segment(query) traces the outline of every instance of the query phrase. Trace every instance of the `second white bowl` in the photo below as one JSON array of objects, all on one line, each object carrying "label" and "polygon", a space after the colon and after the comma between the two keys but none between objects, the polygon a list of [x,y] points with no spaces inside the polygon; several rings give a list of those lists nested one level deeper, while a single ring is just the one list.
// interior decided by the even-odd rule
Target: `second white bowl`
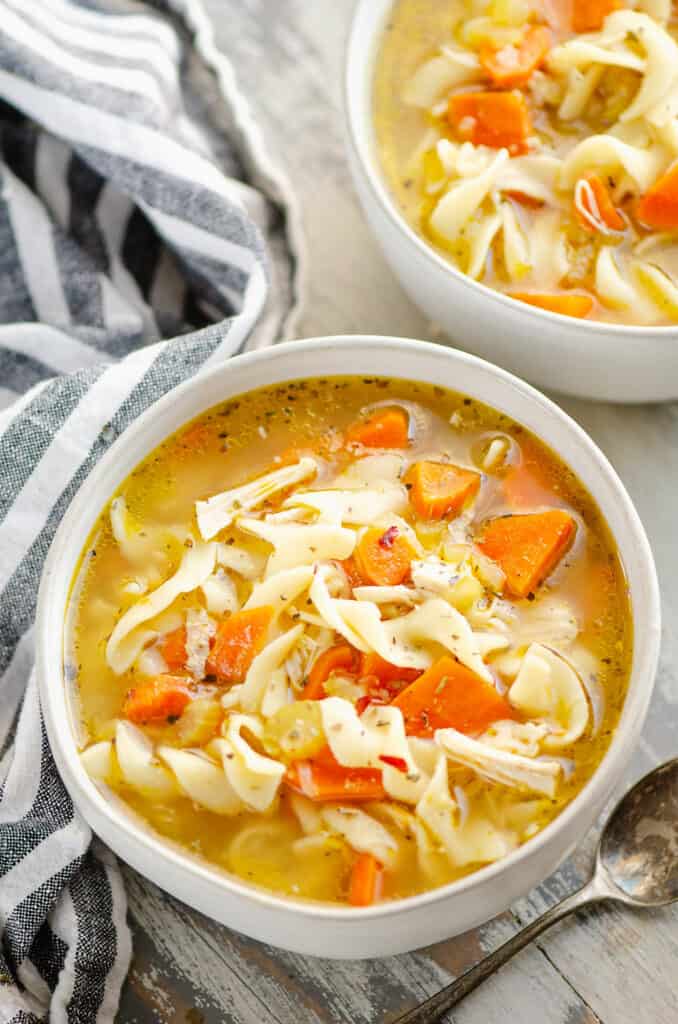
[{"label": "second white bowl", "polygon": [[349,38],[345,74],[345,96],[349,143],[349,162],[362,207],[387,260],[411,300],[458,344],[545,388],[589,398],[632,402],[672,400],[678,397],[678,326],[630,326],[576,319],[526,305],[467,277],[445,260],[412,229],[399,212],[381,171],[374,137],[372,92],[374,65],[381,34],[395,0],[359,0]]}]

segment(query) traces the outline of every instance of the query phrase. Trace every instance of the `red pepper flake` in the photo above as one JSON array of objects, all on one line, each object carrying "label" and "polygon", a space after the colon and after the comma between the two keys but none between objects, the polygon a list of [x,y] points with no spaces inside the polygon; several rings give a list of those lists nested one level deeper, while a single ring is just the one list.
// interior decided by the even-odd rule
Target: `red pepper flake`
[{"label": "red pepper flake", "polygon": [[365,697],[358,697],[355,703],[355,710],[359,716],[361,714],[373,705],[380,705],[382,708],[390,702],[390,700],[383,700],[379,697],[366,693]]},{"label": "red pepper flake", "polygon": [[408,769],[407,763],[404,758],[388,755],[380,755],[379,760],[405,774],[407,773]]},{"label": "red pepper flake", "polygon": [[392,547],[399,534],[398,527],[394,525],[386,530],[384,534],[380,537],[378,542],[381,547],[388,550]]},{"label": "red pepper flake", "polygon": [[355,705],[356,711],[358,715],[361,715],[372,702],[372,698],[368,694],[357,699]]}]

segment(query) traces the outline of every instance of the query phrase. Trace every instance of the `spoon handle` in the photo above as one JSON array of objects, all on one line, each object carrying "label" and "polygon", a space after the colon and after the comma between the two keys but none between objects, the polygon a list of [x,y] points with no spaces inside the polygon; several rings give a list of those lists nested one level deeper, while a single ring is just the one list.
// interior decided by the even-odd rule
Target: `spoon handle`
[{"label": "spoon handle", "polygon": [[392,1024],[433,1024],[441,1019],[443,1014],[454,1006],[524,947],[553,924],[574,911],[588,904],[606,898],[606,893],[600,889],[595,879],[591,879],[585,886],[565,898],[527,926],[458,978],[433,996],[398,1018]]}]

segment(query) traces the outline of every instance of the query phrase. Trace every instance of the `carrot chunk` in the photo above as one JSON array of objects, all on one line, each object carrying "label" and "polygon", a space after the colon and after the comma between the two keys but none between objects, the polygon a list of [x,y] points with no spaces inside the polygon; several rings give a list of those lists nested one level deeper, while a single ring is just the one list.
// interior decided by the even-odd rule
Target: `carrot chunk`
[{"label": "carrot chunk", "polygon": [[351,588],[365,585],[367,581],[363,578],[353,557],[350,557],[340,563],[340,564],[345,573]]},{"label": "carrot chunk", "polygon": [[431,737],[437,729],[452,727],[463,733],[480,733],[494,721],[515,717],[515,713],[506,698],[499,694],[495,688],[452,657],[445,654],[394,699],[392,703],[402,711],[407,734],[423,737]]},{"label": "carrot chunk", "polygon": [[163,674],[151,678],[128,691],[125,698],[122,711],[123,716],[137,724],[143,724],[154,721],[178,718],[192,698],[189,687],[190,679],[167,674]]},{"label": "carrot chunk", "polygon": [[504,194],[511,199],[523,206],[529,209],[539,209],[544,206],[544,201],[519,190],[504,190]]},{"label": "carrot chunk", "polygon": [[347,644],[340,644],[330,648],[319,655],[313,664],[309,673],[308,680],[303,693],[304,699],[314,700],[323,699],[326,695],[324,685],[329,676],[336,671],[344,671],[348,673],[354,673],[357,667],[357,653],[354,648]]},{"label": "carrot chunk", "polygon": [[597,31],[601,28],[607,15],[622,7],[621,0],[573,0],[572,7],[572,30],[578,33]]},{"label": "carrot chunk", "polygon": [[418,669],[403,668],[388,662],[375,652],[361,653],[360,660],[359,673],[360,677],[375,677],[381,685],[403,682],[412,682],[420,673]]},{"label": "carrot chunk", "polygon": [[348,768],[339,764],[328,747],[312,759],[295,761],[290,766],[285,776],[285,781],[289,787],[316,802],[345,801],[364,801],[384,799],[385,793],[382,782],[381,770],[366,768]]},{"label": "carrot chunk", "polygon": [[450,97],[448,109],[448,120],[460,138],[476,145],[484,145],[494,148],[507,148],[513,155],[527,152],[527,140],[531,132],[531,121],[525,97],[521,93],[505,91],[491,92],[458,93]]},{"label": "carrot chunk", "polygon": [[373,704],[389,704],[399,692],[421,674],[419,669],[403,668],[386,661],[375,652],[361,653],[359,672],[359,682],[366,689],[366,694],[357,700],[355,705],[357,713],[361,715],[367,707]]},{"label": "carrot chunk", "polygon": [[264,646],[267,632],[274,615],[274,609],[268,605],[256,608],[235,612],[220,623],[206,667],[207,674],[216,675],[221,682],[242,682],[254,658]]},{"label": "carrot chunk", "polygon": [[573,541],[576,531],[576,522],[565,510],[554,509],[544,512],[522,515],[511,515],[493,519],[488,523],[478,544],[481,550],[500,565],[506,576],[507,587],[515,596],[526,597],[535,590],[552,571]]},{"label": "carrot chunk", "polygon": [[639,220],[649,227],[664,230],[673,230],[678,228],[678,160],[650,187],[637,205],[636,213]]},{"label": "carrot chunk", "polygon": [[525,85],[544,60],[551,46],[551,34],[548,27],[533,25],[526,29],[520,42],[516,45],[493,46],[488,44],[480,49],[480,63],[492,80],[494,84],[503,88],[511,88]]},{"label": "carrot chunk", "polygon": [[369,528],[362,536],[354,551],[354,559],[360,575],[371,585],[399,585],[409,575],[411,562],[415,555],[415,551],[406,537],[395,525],[386,530],[376,527]]},{"label": "carrot chunk", "polygon": [[375,857],[369,853],[360,853],[352,867],[349,892],[349,903],[354,906],[369,906],[380,899],[383,885],[383,869]]},{"label": "carrot chunk", "polygon": [[461,512],[465,505],[477,494],[480,484],[480,475],[476,472],[452,465],[430,461],[420,461],[410,467],[404,479],[406,484],[410,484],[410,501],[419,517],[427,519],[440,519],[452,513],[456,515]]},{"label": "carrot chunk", "polygon": [[409,440],[408,435],[409,420],[407,415],[401,408],[391,408],[377,411],[366,420],[354,424],[347,432],[345,440],[349,443],[357,443],[369,448],[406,448]]},{"label": "carrot chunk", "polygon": [[608,229],[615,232],[624,231],[626,223],[612,201],[608,188],[599,175],[593,172],[589,172],[577,181],[575,188],[575,212],[582,226],[589,231]]},{"label": "carrot chunk", "polygon": [[594,307],[594,301],[591,296],[585,294],[572,292],[561,293],[509,292],[510,297],[542,309],[568,316],[579,318],[586,318]]},{"label": "carrot chunk", "polygon": [[184,668],[187,656],[186,647],[186,630],[185,626],[181,626],[176,629],[165,636],[159,644],[159,650],[166,664],[171,671],[176,671]]}]

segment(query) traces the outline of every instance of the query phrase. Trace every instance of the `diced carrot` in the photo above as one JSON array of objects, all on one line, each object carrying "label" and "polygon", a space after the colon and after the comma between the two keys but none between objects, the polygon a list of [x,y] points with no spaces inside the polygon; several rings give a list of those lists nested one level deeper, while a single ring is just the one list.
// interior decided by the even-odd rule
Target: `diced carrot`
[{"label": "diced carrot", "polygon": [[678,160],[649,188],[640,201],[636,209],[637,218],[644,224],[649,227],[662,230],[673,230],[678,228]]},{"label": "diced carrot", "polygon": [[420,461],[410,467],[404,479],[406,484],[411,485],[409,491],[410,501],[419,517],[427,519],[440,519],[450,514],[459,514],[464,507],[478,493],[481,477],[476,472],[449,464],[430,461]]},{"label": "diced carrot", "polygon": [[626,223],[612,201],[608,188],[599,175],[590,171],[575,184],[575,212],[582,226],[589,231],[600,230],[597,226],[600,222],[611,231],[619,232],[625,229]]},{"label": "diced carrot", "polygon": [[516,45],[506,45],[499,47],[487,44],[482,47],[479,54],[481,64],[495,85],[504,88],[511,88],[525,85],[544,60],[551,46],[551,33],[545,26],[533,25],[525,29],[521,41]]},{"label": "diced carrot", "polygon": [[357,443],[369,448],[406,448],[408,444],[408,429],[409,423],[407,414],[401,408],[379,409],[367,419],[354,424],[347,432],[345,440],[349,443]]},{"label": "diced carrot", "polygon": [[356,710],[360,715],[370,704],[389,704],[398,693],[421,674],[419,669],[402,668],[386,661],[375,652],[361,654],[359,673],[359,683],[366,691],[365,696],[360,698],[356,702]]},{"label": "diced carrot", "polygon": [[621,0],[572,0],[572,28],[574,32],[581,33],[597,31],[601,28],[607,15],[622,7]]},{"label": "diced carrot", "polygon": [[507,148],[512,155],[527,152],[527,140],[531,132],[531,121],[525,97],[521,93],[508,91],[459,93],[449,97],[448,120],[460,138],[476,145],[484,145],[494,148]]},{"label": "diced carrot", "polygon": [[523,515],[511,515],[489,520],[478,543],[481,550],[500,565],[506,576],[506,585],[513,595],[523,598],[534,592],[552,571],[571,544],[576,533],[576,523],[570,514],[560,509],[553,509],[548,511]]},{"label": "diced carrot", "polygon": [[342,801],[364,801],[384,799],[385,793],[382,782],[381,770],[366,768],[349,768],[339,765],[328,747],[313,759],[296,761],[291,764],[284,778],[289,787],[317,802]]},{"label": "diced carrot", "polygon": [[374,677],[380,685],[388,685],[394,683],[410,683],[421,673],[418,669],[403,668],[388,662],[375,652],[362,653],[360,657],[359,676],[367,678]]},{"label": "diced carrot", "polygon": [[303,693],[303,697],[310,700],[323,699],[326,695],[324,685],[329,676],[336,671],[343,671],[349,673],[355,673],[357,666],[357,651],[348,644],[340,644],[330,648],[319,655],[312,666],[308,676],[308,680]]},{"label": "diced carrot", "polygon": [[207,674],[216,675],[220,682],[242,682],[254,658],[264,646],[267,632],[274,616],[274,610],[270,605],[236,612],[221,622],[217,630],[215,641],[207,661],[206,668]]},{"label": "diced carrot", "polygon": [[585,294],[571,292],[559,293],[509,292],[510,297],[522,302],[556,313],[577,318],[586,318],[594,307],[594,301],[591,296]]},{"label": "diced carrot", "polygon": [[516,202],[529,209],[539,209],[544,205],[544,201],[523,192],[516,190],[505,190],[503,194]]},{"label": "diced carrot", "polygon": [[187,678],[164,674],[148,679],[138,686],[130,689],[126,695],[122,711],[123,716],[135,723],[142,724],[149,722],[178,718],[192,698],[189,686],[191,681]]},{"label": "diced carrot", "polygon": [[396,525],[385,530],[375,527],[367,529],[356,546],[354,553],[355,562],[361,576],[371,585],[399,585],[409,575],[411,563],[416,553],[410,542]]},{"label": "diced carrot", "polygon": [[354,906],[369,906],[380,899],[383,882],[383,869],[373,854],[363,852],[359,854],[352,868],[349,893],[349,903]]},{"label": "diced carrot", "polygon": [[365,585],[367,581],[363,578],[353,557],[348,558],[340,563],[345,573],[349,583],[352,588]]},{"label": "diced carrot", "polygon": [[507,699],[498,692],[493,685],[484,681],[471,670],[452,657],[444,655],[396,697],[392,703],[402,711],[407,734],[424,737],[431,737],[437,729],[454,728],[461,732],[470,734],[482,732],[491,722],[515,717],[515,713]]},{"label": "diced carrot", "polygon": [[185,626],[181,626],[166,635],[159,644],[159,650],[168,668],[172,671],[176,671],[185,668],[187,654],[186,649],[186,630]]}]

